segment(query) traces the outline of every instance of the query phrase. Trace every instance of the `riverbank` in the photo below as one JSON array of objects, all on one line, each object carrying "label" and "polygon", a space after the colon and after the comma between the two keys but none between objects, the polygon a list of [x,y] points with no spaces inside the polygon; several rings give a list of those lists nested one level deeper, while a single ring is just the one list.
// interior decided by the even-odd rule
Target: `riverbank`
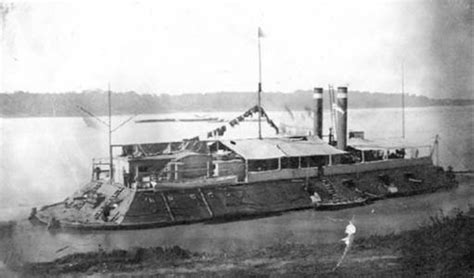
[{"label": "riverbank", "polygon": [[423,275],[431,277],[449,276],[454,277],[471,277],[474,273],[474,263],[471,258],[474,251],[474,211],[472,207],[468,213],[456,212],[454,217],[440,216],[431,218],[430,223],[416,230],[406,231],[396,234],[358,238],[356,233],[355,239],[346,257],[340,266],[333,270],[344,251],[345,246],[342,242],[333,244],[298,244],[283,242],[259,250],[249,251],[244,249],[222,254],[191,252],[177,246],[171,247],[137,248],[129,251],[119,250],[108,252],[102,251],[69,255],[52,262],[9,265],[22,276],[29,276],[33,275],[46,277],[58,275],[95,274],[102,274],[107,277],[137,276],[142,277],[161,275],[211,277],[265,277],[272,276],[291,277],[312,276],[316,275],[334,277],[375,276],[404,276]]},{"label": "riverbank", "polygon": [[[112,95],[113,115],[127,115],[142,114],[153,114],[187,112],[227,112],[244,111],[254,105],[255,92],[231,92],[193,93],[173,95],[161,94],[141,94],[131,91],[129,92],[114,92]],[[56,93],[32,93],[26,92],[0,93],[0,117],[7,117],[80,117],[88,115],[81,109],[85,109],[97,116],[107,116],[108,93],[99,89],[80,92]],[[313,93],[312,90],[300,90],[292,92],[266,92],[262,97],[263,106],[269,111],[286,111],[286,108],[293,110],[310,111],[308,104],[311,103]],[[349,108],[400,108],[400,93],[388,93],[349,91],[350,99]],[[406,107],[453,106],[469,106],[474,104],[474,99],[434,99],[424,96],[407,94],[405,101]]]}]

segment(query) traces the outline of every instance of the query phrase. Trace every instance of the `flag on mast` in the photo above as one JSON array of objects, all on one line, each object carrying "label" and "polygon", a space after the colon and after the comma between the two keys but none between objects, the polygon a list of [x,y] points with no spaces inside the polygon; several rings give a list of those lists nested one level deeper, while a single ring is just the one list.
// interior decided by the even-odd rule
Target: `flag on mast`
[{"label": "flag on mast", "polygon": [[264,38],[265,36],[265,35],[260,27],[258,27],[258,37],[260,38]]},{"label": "flag on mast", "polygon": [[333,109],[342,114],[343,114],[345,113],[343,109],[336,103],[333,103],[332,108],[333,106]]}]

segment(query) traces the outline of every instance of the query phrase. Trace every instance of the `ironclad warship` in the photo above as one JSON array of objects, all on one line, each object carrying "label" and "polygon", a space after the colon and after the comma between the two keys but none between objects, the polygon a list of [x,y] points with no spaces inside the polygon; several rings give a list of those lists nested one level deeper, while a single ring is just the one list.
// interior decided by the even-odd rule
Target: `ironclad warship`
[{"label": "ironclad warship", "polygon": [[[282,213],[286,211],[309,209],[336,209],[365,204],[379,199],[425,193],[456,186],[454,175],[433,163],[438,144],[437,140],[428,145],[414,145],[402,140],[371,141],[364,138],[364,132],[347,132],[348,87],[339,87],[330,94],[336,129],[335,137],[330,131],[328,141],[322,140],[323,88],[315,88],[313,95],[313,111],[314,125],[312,134],[297,136],[278,136],[263,139],[259,131],[259,138],[202,140],[195,138],[173,142],[145,144],[110,145],[110,159],[93,159],[91,181],[61,202],[33,209],[31,217],[32,222],[45,224],[52,228],[95,229],[128,229],[157,227],[199,222],[228,221],[250,217],[260,217]],[[278,131],[278,128],[261,106],[257,105],[214,132],[223,133],[228,125],[232,126],[250,116],[256,114],[264,119]]]},{"label": "ironclad warship", "polygon": [[[208,221],[224,221],[248,217],[259,217],[293,210],[310,209],[335,209],[364,204],[382,198],[417,194],[455,186],[456,182],[452,173],[434,165],[432,158],[437,149],[438,140],[427,146],[412,145],[399,139],[395,142],[376,142],[364,139],[364,132],[347,132],[348,87],[328,88],[332,121],[335,125],[336,137],[330,129],[328,142],[323,141],[323,88],[315,88],[313,96],[313,134],[303,136],[279,136],[272,138],[263,138],[261,132],[261,117],[278,132],[278,128],[261,106],[262,83],[260,38],[264,36],[262,30],[258,27],[259,80],[257,104],[240,116],[212,132],[208,136],[224,134],[228,126],[234,126],[255,113],[258,117],[258,138],[228,140],[202,140],[198,137],[174,142],[147,144],[111,145],[111,96],[109,88],[109,159],[92,160],[92,180],[63,201],[32,210],[31,221],[47,224],[51,228],[106,229],[145,228]],[[112,155],[115,149],[121,150],[119,156]]]}]

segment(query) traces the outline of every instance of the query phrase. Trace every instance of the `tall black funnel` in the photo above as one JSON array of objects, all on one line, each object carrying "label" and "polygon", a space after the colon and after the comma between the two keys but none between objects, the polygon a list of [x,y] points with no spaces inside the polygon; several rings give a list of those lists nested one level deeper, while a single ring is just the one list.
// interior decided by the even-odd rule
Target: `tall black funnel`
[{"label": "tall black funnel", "polygon": [[313,97],[313,107],[314,111],[313,126],[313,134],[317,136],[322,139],[322,135],[323,115],[323,88],[314,88]]},{"label": "tall black funnel", "polygon": [[337,141],[337,148],[341,150],[345,150],[347,146],[347,114],[348,98],[347,100],[348,91],[347,87],[338,87],[337,90],[336,104],[335,111],[337,115],[337,125],[336,129]]}]

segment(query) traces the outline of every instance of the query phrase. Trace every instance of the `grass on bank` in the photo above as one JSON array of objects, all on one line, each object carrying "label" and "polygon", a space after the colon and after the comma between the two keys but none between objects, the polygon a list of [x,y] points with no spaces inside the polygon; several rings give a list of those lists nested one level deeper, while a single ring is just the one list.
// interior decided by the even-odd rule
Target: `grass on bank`
[{"label": "grass on bank", "polygon": [[[207,254],[190,252],[177,246],[168,248],[157,247],[149,248],[138,248],[130,251],[116,250],[109,252],[95,252],[69,255],[49,263],[33,263],[16,266],[16,270],[26,275],[31,274],[47,276],[68,273],[97,273],[101,272],[116,273],[158,273],[164,269],[205,277],[214,276],[236,277],[241,276],[302,276],[319,274],[325,276],[349,277],[362,275],[403,276],[454,277],[472,276],[474,272],[474,219],[471,213],[458,212],[454,217],[440,216],[432,217],[429,223],[416,230],[381,236],[371,236],[364,238],[356,238],[345,262],[335,272],[331,271],[342,253],[343,245],[339,244],[315,245],[289,244],[279,244],[255,251],[242,250],[231,254]],[[365,261],[360,259],[371,257],[380,258],[388,256],[396,259],[388,260],[373,260]]]}]

